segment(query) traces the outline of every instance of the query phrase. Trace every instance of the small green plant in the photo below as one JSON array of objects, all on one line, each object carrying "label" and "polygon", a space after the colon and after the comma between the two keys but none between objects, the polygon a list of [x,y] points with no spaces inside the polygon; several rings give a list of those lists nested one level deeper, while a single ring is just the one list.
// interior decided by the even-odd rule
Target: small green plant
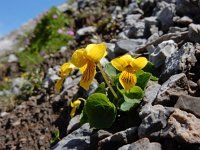
[{"label": "small green plant", "polygon": [[52,132],[52,136],[51,143],[53,145],[59,141],[60,141],[60,133],[59,129],[56,129],[55,132]]},{"label": "small green plant", "polygon": [[71,70],[76,67],[80,69],[81,73],[83,74],[79,85],[87,91],[96,73],[96,66],[99,69],[108,87],[106,87],[105,83],[101,83],[94,93],[85,100],[82,98],[77,99],[71,104],[73,113],[71,113],[71,117],[75,116],[75,111],[83,101],[84,105],[81,115],[81,123],[89,122],[91,126],[98,129],[103,128],[108,128],[112,126],[116,119],[118,113],[123,112],[127,112],[137,108],[140,105],[143,98],[145,89],[149,80],[159,80],[150,73],[152,66],[152,64],[144,57],[133,58],[131,55],[124,55],[120,57],[113,59],[110,63],[106,64],[105,69],[100,65],[100,60],[107,55],[106,49],[106,45],[102,43],[103,44],[89,44],[86,48],[82,48],[75,51],[72,56],[70,62],[66,63],[61,66],[61,79],[56,82],[55,87],[58,92],[61,88],[65,77],[70,74]]},{"label": "small green plant", "polygon": [[3,81],[0,82],[0,91],[5,90],[9,90],[11,86],[11,79],[7,78],[9,77],[5,77],[4,76]]},{"label": "small green plant", "polygon": [[27,43],[25,51],[17,53],[17,55],[19,58],[20,66],[25,70],[32,70],[32,68],[37,68],[39,64],[43,61],[43,56],[42,58],[41,53],[46,54],[53,53],[57,51],[63,46],[67,45],[68,41],[72,39],[74,34],[74,33],[70,25],[72,24],[72,19],[68,16],[60,12],[56,7],[52,7],[39,21],[37,25],[34,30],[30,39],[26,39]]},{"label": "small green plant", "polygon": [[138,4],[141,4],[143,0],[136,0],[137,5]]}]

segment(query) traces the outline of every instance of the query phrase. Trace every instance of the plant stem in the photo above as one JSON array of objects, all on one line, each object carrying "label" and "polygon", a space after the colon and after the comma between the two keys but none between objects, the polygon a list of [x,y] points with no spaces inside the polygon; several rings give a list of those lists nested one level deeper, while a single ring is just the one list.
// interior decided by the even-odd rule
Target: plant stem
[{"label": "plant stem", "polygon": [[117,95],[113,89],[106,74],[103,69],[100,63],[98,63],[97,66],[99,69],[106,83],[110,89],[112,93],[115,98],[118,98]]},{"label": "plant stem", "polygon": [[82,100],[85,104],[86,100],[83,98],[79,98],[77,99]]}]

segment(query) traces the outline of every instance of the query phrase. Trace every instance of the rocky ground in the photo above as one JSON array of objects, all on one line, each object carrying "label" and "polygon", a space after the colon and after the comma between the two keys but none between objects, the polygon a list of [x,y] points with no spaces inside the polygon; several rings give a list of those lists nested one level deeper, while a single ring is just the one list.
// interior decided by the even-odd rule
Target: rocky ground
[{"label": "rocky ground", "polygon": [[[69,5],[63,4],[60,8],[62,12],[72,15],[74,22],[75,37],[70,41],[66,47],[62,47],[58,52],[49,55],[45,55],[45,59],[41,66],[44,70],[40,75],[42,82],[42,87],[38,88],[26,97],[26,101],[19,102],[5,112],[1,106],[0,123],[0,149],[50,149],[54,150],[67,149],[100,149],[104,150],[108,149],[131,150],[129,149],[149,150],[153,149],[158,150],[162,149],[167,150],[200,150],[200,144],[200,43],[200,1],[196,0],[166,0],[162,1],[150,0],[144,0],[138,1],[132,0],[120,1],[111,1],[79,0]],[[59,65],[68,60],[73,50],[91,43],[98,43],[104,41],[107,45],[108,54],[102,63],[127,53],[137,56],[146,56],[155,66],[155,75],[159,77],[159,81],[150,81],[147,86],[141,107],[135,110],[135,116],[131,117],[131,121],[127,121],[126,114],[114,123],[112,128],[98,130],[90,127],[87,123],[81,126],[79,122],[79,117],[78,113],[74,118],[70,119],[69,115],[70,109],[68,106],[70,101],[74,100],[78,97],[86,97],[93,92],[97,86],[94,82],[88,93],[78,86],[80,79],[80,73],[75,71],[66,79],[61,93],[55,93],[53,87],[59,72]],[[20,93],[20,84],[23,80],[17,76],[21,70],[18,64],[16,56],[10,54],[8,58],[10,58],[5,67],[1,72],[1,76],[11,75],[15,70],[17,75],[12,75],[15,79],[12,84],[11,91],[16,94]],[[52,132],[56,132],[56,127],[60,132],[60,140],[51,144],[52,136]],[[98,74],[95,79],[100,80]]]}]

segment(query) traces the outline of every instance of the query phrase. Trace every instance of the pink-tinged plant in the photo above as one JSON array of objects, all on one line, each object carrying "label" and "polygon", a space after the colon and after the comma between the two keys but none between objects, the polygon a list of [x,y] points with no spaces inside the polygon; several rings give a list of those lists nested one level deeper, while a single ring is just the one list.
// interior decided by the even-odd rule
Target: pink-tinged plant
[{"label": "pink-tinged plant", "polygon": [[60,34],[63,34],[63,29],[59,29],[56,31]]},{"label": "pink-tinged plant", "polygon": [[68,30],[66,33],[67,35],[74,36],[75,34],[73,30]]},{"label": "pink-tinged plant", "polygon": [[58,17],[55,13],[52,18],[55,19],[59,18]]}]

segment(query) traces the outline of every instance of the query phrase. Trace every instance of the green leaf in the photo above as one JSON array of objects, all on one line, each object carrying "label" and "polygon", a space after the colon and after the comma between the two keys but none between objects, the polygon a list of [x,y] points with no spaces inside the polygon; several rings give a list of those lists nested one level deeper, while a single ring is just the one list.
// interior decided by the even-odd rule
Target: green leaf
[{"label": "green leaf", "polygon": [[146,88],[147,84],[151,77],[151,73],[143,72],[145,71],[141,70],[136,73],[137,78],[137,82],[136,85],[140,87],[144,90]]},{"label": "green leaf", "polygon": [[92,127],[94,127],[98,129],[101,128],[108,128],[112,125],[115,120],[116,116],[117,113],[116,108],[114,104],[110,102],[106,95],[101,93],[95,93],[90,96],[89,96],[87,100],[86,99],[85,109],[88,119],[88,121]]},{"label": "green leaf", "polygon": [[101,93],[106,94],[106,87],[104,82],[101,83],[101,85],[100,83],[94,93]]},{"label": "green leaf", "polygon": [[55,134],[56,138],[58,138],[59,140],[60,134],[59,129],[56,129]]},{"label": "green leaf", "polygon": [[143,98],[144,94],[143,90],[138,86],[133,86],[129,91],[124,93],[123,96],[124,94],[124,100],[127,102],[133,103],[133,101],[135,101],[139,100],[139,101]]},{"label": "green leaf", "polygon": [[150,79],[154,81],[158,81],[158,78],[154,75],[158,73],[157,72],[155,69],[154,64],[153,64],[150,62],[148,62],[146,66],[142,69],[144,72],[147,72],[151,74],[151,78]]},{"label": "green leaf", "polygon": [[120,110],[124,111],[128,111],[132,108],[133,108],[137,107],[140,103],[144,95],[144,91],[138,86],[134,86],[128,91],[123,91],[122,89],[122,91],[124,98],[125,101],[120,105]]},{"label": "green leaf", "polygon": [[116,78],[118,76],[119,72],[119,71],[115,69],[113,65],[111,63],[107,63],[105,66],[105,69],[109,76],[113,77],[111,78]]},{"label": "green leaf", "polygon": [[120,106],[120,110],[125,111],[130,111],[132,107],[133,108],[137,107],[140,103],[142,101],[138,100],[134,100],[133,102],[128,102],[124,101]]},{"label": "green leaf", "polygon": [[53,144],[59,141],[60,139],[60,133],[59,129],[56,129],[54,133],[53,131],[52,134],[51,144]]},{"label": "green leaf", "polygon": [[154,64],[152,64],[152,63],[148,61],[147,65],[142,69],[144,72],[148,72],[152,73],[152,72],[154,69]]},{"label": "green leaf", "polygon": [[154,81],[158,81],[160,79],[156,77],[151,74],[151,75],[150,79]]}]

